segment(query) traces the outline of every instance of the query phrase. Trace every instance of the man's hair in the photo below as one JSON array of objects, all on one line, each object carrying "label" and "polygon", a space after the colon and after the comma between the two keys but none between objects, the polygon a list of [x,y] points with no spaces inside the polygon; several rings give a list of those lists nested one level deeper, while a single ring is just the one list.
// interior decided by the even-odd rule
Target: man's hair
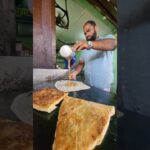
[{"label": "man's hair", "polygon": [[95,27],[96,25],[95,21],[91,20],[87,20],[89,21],[85,22],[84,27],[86,24],[90,24]]}]

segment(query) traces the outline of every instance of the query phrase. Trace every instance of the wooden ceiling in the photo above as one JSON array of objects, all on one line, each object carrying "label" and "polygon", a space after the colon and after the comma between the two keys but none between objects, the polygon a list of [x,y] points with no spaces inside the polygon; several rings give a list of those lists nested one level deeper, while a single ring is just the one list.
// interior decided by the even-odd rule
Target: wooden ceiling
[{"label": "wooden ceiling", "polygon": [[116,26],[117,26],[117,0],[88,0],[93,6],[94,4],[94,8],[95,6],[102,14],[103,15],[109,20]]}]

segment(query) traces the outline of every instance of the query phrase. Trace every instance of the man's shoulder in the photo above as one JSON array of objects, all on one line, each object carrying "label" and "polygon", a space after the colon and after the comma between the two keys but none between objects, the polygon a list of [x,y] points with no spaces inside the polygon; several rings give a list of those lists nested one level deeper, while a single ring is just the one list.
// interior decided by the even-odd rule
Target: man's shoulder
[{"label": "man's shoulder", "polygon": [[104,36],[102,36],[98,38],[98,40],[111,39],[116,39],[114,35],[110,34]]}]

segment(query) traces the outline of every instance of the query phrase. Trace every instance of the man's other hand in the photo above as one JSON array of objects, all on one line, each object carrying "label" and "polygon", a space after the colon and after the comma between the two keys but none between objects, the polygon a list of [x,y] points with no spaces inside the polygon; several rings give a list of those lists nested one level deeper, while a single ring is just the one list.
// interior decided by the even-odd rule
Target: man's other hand
[{"label": "man's other hand", "polygon": [[76,43],[73,47],[74,52],[75,51],[79,51],[85,49],[89,48],[88,47],[87,41],[83,41],[85,40],[81,41],[80,41]]},{"label": "man's other hand", "polygon": [[69,79],[72,80],[76,80],[77,73],[75,72],[77,71],[74,71],[70,73]]}]

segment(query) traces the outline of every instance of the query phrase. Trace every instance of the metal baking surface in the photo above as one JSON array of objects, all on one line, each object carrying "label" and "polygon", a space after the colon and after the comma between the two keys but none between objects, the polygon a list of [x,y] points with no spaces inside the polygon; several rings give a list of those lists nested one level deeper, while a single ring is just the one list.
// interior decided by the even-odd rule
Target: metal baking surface
[{"label": "metal baking surface", "polygon": [[48,81],[58,80],[63,79],[67,79],[68,77],[68,70],[66,69],[48,69],[34,68],[33,71],[33,82],[34,84],[43,82]]},{"label": "metal baking surface", "polygon": [[[52,145],[54,141],[54,138],[56,127],[58,117],[59,109],[61,104],[59,104],[57,109],[56,109],[52,112],[49,114],[47,113],[34,110],[33,113],[34,133],[34,148],[35,150],[39,150],[43,149],[46,150],[50,150],[52,149]],[[92,87],[90,89],[76,92],[71,92],[70,91],[69,96],[73,96],[73,97],[85,99],[87,100],[105,104],[110,105],[114,105],[114,95],[100,90],[96,88]],[[116,131],[117,133],[116,126],[116,118],[114,117],[112,117],[107,133],[101,145],[96,147],[94,150],[111,150],[116,149]],[[53,81],[47,81],[35,84],[34,85],[34,90],[43,89],[41,88],[48,87],[52,87],[54,88],[55,83],[57,80]]]}]

